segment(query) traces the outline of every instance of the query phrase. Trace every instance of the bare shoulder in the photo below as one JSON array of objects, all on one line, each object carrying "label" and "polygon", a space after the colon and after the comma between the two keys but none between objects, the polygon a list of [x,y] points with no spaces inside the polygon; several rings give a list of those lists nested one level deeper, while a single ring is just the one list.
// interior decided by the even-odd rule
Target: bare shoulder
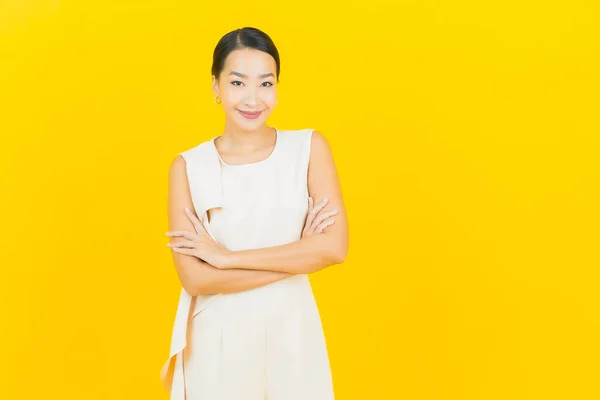
[{"label": "bare shoulder", "polygon": [[178,182],[187,184],[186,160],[180,153],[172,160],[169,169],[169,180],[173,183]]},{"label": "bare shoulder", "polygon": [[176,229],[189,228],[186,214],[184,212],[185,207],[193,209],[186,168],[186,163],[185,159],[182,155],[178,155],[171,163],[169,171],[168,188],[168,211],[169,215],[170,229]]},{"label": "bare shoulder", "polygon": [[313,152],[326,153],[331,151],[329,143],[326,137],[319,131],[313,129],[311,140],[311,156]]},{"label": "bare shoulder", "polygon": [[185,163],[186,165],[185,158],[180,154],[178,154],[171,162],[170,169],[171,171],[176,170],[185,170]]},{"label": "bare shoulder", "polygon": [[320,198],[326,197],[330,200],[337,200],[329,202],[331,206],[334,203],[341,203],[339,181],[335,164],[329,142],[325,136],[320,131],[314,130],[312,134],[310,149],[310,156],[308,168],[308,186],[309,192],[315,201],[318,202]]},{"label": "bare shoulder", "polygon": [[316,130],[313,129],[310,144],[309,174],[312,168],[313,172],[322,173],[327,171],[331,172],[335,172],[335,163],[333,157],[332,150],[328,140],[324,134]]}]

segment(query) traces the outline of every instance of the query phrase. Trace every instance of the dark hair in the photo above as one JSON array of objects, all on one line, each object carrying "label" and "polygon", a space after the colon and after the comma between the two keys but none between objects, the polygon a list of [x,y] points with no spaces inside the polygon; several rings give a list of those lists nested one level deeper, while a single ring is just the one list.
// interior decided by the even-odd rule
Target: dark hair
[{"label": "dark hair", "polygon": [[276,65],[276,74],[277,82],[279,82],[280,68],[280,62],[278,50],[269,36],[259,29],[251,27],[244,27],[230,32],[224,35],[217,44],[214,50],[213,55],[212,74],[218,79],[224,67],[225,61],[230,52],[239,49],[250,48],[262,51],[268,53],[275,59]]}]

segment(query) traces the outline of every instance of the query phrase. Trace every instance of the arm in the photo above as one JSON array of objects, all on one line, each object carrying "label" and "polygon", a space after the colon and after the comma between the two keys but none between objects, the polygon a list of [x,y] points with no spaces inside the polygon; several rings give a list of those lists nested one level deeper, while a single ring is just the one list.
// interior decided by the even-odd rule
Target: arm
[{"label": "arm", "polygon": [[[237,269],[221,270],[193,256],[182,254],[171,250],[178,277],[185,291],[192,296],[200,294],[225,293],[241,291],[265,285],[292,276],[288,273],[269,271],[254,271]],[[183,157],[179,156],[172,162],[169,173],[168,210],[169,230],[185,230],[195,232],[194,226],[183,210],[187,207],[193,210],[193,205],[187,177],[185,161]],[[171,237],[171,244],[185,239],[180,237]]]},{"label": "arm", "polygon": [[[257,271],[238,269],[234,269],[220,270],[205,262],[195,257],[186,255],[179,255],[186,258],[180,261],[184,268],[192,269],[197,279],[195,284],[191,286],[190,290],[186,289],[187,293],[193,296],[203,294],[232,293],[251,289],[269,284],[293,275],[292,274],[283,272],[269,271]],[[179,254],[174,252],[172,254]]]},{"label": "arm", "polygon": [[239,269],[220,270],[215,268],[209,264],[206,264],[207,267],[212,269],[213,274],[210,279],[204,279],[202,283],[198,286],[198,294],[230,293],[243,291],[266,285],[286,278],[293,275],[289,273],[272,271],[255,271]]},{"label": "arm", "polygon": [[237,251],[232,252],[224,268],[238,268],[252,270],[265,270],[286,272],[298,274],[316,272],[328,266],[344,262],[348,249],[348,223],[338,176],[330,147],[325,137],[319,131],[313,131],[311,142],[310,157],[308,172],[308,191],[316,204],[327,196],[329,202],[322,212],[337,208],[336,222],[321,234],[307,237],[288,244],[266,248]]}]

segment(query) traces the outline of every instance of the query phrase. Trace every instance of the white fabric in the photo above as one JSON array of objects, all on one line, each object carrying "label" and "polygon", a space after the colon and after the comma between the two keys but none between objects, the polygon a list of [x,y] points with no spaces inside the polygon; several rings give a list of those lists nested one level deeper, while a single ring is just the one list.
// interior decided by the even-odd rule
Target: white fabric
[{"label": "white fabric", "polygon": [[[174,400],[332,400],[334,396],[327,350],[319,314],[307,274],[301,274],[267,285],[237,293],[191,296],[182,289],[174,323],[169,358],[161,368],[161,381]],[[212,139],[181,153],[185,159],[194,209],[212,238],[230,250],[241,250],[277,246],[299,240],[308,208],[307,172],[313,128],[300,130],[277,130],[277,142],[271,155],[261,162],[230,166],[220,157]]]}]

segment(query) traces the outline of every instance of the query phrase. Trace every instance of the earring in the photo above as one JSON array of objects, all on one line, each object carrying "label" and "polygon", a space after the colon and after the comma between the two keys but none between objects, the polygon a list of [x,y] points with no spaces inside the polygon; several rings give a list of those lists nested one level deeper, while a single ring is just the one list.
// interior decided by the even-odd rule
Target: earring
[{"label": "earring", "polygon": [[214,101],[216,104],[221,104],[222,102],[219,98],[219,100],[217,103],[218,96],[215,96]]}]

